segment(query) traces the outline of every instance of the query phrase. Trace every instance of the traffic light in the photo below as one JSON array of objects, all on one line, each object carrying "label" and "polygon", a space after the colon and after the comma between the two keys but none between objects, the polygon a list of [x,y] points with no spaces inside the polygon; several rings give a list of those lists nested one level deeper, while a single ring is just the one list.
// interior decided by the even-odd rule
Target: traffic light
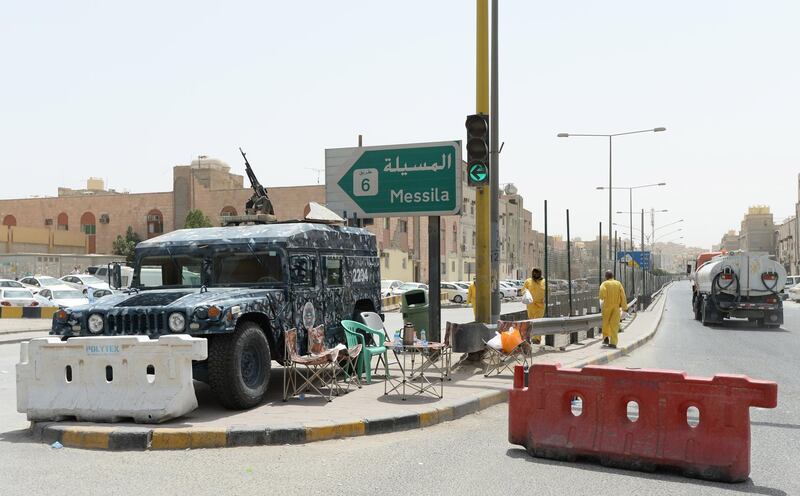
[{"label": "traffic light", "polygon": [[481,114],[468,115],[465,124],[467,131],[467,164],[468,186],[475,187],[485,186],[489,184],[489,127],[488,116]]}]

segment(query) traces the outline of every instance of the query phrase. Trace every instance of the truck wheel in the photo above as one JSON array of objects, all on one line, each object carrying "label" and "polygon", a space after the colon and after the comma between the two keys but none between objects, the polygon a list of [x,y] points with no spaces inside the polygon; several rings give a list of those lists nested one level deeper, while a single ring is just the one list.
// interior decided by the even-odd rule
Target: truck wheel
[{"label": "truck wheel", "polygon": [[707,301],[704,297],[701,302],[700,318],[701,322],[704,326],[708,326],[711,324],[710,323],[707,319]]},{"label": "truck wheel", "polygon": [[694,318],[697,322],[701,320],[701,305],[699,301],[695,301],[694,297],[693,299],[693,310]]},{"label": "truck wheel", "polygon": [[271,366],[271,357],[269,343],[262,329],[255,322],[241,322],[233,333],[214,337],[210,343],[208,362],[209,384],[222,405],[230,409],[245,409],[258,405],[262,400],[268,388]]}]

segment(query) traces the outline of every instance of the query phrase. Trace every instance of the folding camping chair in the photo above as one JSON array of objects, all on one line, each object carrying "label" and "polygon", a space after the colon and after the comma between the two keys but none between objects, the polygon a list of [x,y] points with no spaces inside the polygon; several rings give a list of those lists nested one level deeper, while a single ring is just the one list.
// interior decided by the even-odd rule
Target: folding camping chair
[{"label": "folding camping chair", "polygon": [[[309,339],[309,355],[300,355],[297,350],[297,329],[291,329],[284,332],[285,346],[286,351],[284,369],[284,401],[288,401],[288,397],[297,395],[304,391],[312,390],[330,402],[334,391],[337,372],[336,360],[341,348],[327,349],[324,345],[324,326],[319,326],[308,331]],[[323,394],[320,388],[328,387],[328,395]],[[319,381],[319,386],[314,382]]]},{"label": "folding camping chair", "polygon": [[533,352],[530,340],[531,339],[532,321],[498,321],[497,330],[500,334],[512,328],[519,330],[522,340],[514,349],[507,353],[502,350],[498,350],[486,344],[484,355],[486,362],[483,376],[487,377],[494,372],[498,375],[507,370],[513,374],[513,366],[519,364],[521,359],[523,366],[527,367],[529,364],[528,360],[532,357]]}]

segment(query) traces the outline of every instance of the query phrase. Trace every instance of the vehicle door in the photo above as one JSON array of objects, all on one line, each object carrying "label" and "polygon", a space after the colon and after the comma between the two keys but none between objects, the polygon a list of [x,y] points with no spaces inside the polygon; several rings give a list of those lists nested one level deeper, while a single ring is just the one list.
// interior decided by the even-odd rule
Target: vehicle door
[{"label": "vehicle door", "polygon": [[324,299],[320,280],[318,255],[313,252],[298,252],[294,251],[289,253],[289,281],[288,300],[292,309],[292,326],[298,330],[298,347],[301,354],[307,353],[308,345],[308,337],[307,330],[323,323],[324,315]]},{"label": "vehicle door", "polygon": [[[323,321],[326,327],[326,338],[333,342],[344,340],[344,336],[339,333],[341,320],[353,318],[353,307],[354,303],[351,289],[352,281],[345,281],[345,259],[342,254],[336,253],[321,253],[322,282],[324,295],[324,317]],[[351,276],[351,271],[347,271],[347,275]]]}]

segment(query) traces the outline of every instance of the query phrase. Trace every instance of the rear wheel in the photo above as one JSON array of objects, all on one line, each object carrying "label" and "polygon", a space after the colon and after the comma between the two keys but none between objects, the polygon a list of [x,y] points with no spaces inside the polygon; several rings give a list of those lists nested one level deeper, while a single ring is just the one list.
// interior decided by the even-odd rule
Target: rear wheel
[{"label": "rear wheel", "polygon": [[707,310],[708,300],[704,298],[703,297],[700,307],[701,307],[700,312],[701,313],[700,317],[701,323],[705,326],[706,326],[710,325],[710,323],[707,319]]},{"label": "rear wheel", "polygon": [[462,303],[463,301],[462,295],[458,295],[458,294],[453,297],[453,302],[458,303]]},{"label": "rear wheel", "polygon": [[261,327],[253,322],[241,322],[232,334],[216,336],[211,340],[208,361],[209,384],[222,405],[231,409],[244,409],[253,407],[261,402],[268,388],[271,368],[271,357],[269,343]]}]

